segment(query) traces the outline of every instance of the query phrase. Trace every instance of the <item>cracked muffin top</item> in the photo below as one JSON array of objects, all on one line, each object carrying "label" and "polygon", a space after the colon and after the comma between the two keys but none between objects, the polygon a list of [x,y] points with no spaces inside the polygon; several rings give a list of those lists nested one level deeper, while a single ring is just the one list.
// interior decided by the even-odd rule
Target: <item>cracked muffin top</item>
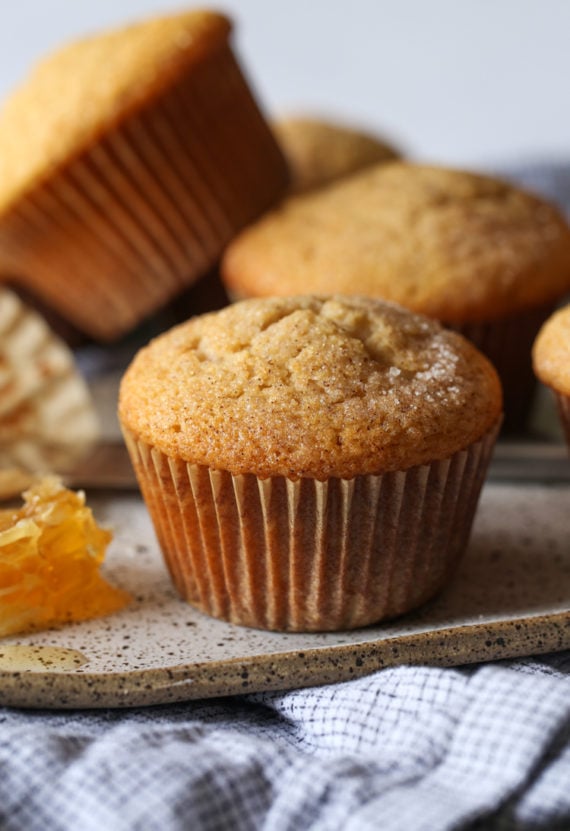
[{"label": "cracked muffin top", "polygon": [[238,235],[228,248],[222,263],[223,280],[234,297],[330,293],[361,294],[381,297],[450,324],[490,321],[552,302],[570,289],[570,229],[560,212],[546,201],[493,178],[441,168],[396,162],[374,166],[316,192],[293,197]]},{"label": "cracked muffin top", "polygon": [[118,412],[124,428],[137,438],[171,456],[235,474],[252,473],[260,477],[276,476],[326,478],[399,470],[445,458],[478,440],[499,420],[502,406],[500,385],[494,368],[480,352],[461,336],[442,328],[439,324],[384,301],[355,296],[303,297],[245,300],[216,313],[196,317],[158,337],[138,353],[122,379]]}]

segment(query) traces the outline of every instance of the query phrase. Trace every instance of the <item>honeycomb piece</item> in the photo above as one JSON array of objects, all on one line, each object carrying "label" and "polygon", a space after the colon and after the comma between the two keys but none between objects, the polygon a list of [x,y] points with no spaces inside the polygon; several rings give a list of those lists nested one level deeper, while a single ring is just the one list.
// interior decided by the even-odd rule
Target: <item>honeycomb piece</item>
[{"label": "honeycomb piece", "polygon": [[100,573],[106,549],[112,538],[111,532],[98,526],[90,508],[86,507],[84,494],[66,489],[56,477],[44,477],[23,494],[24,503],[20,508],[0,510],[0,636],[49,628],[109,614],[123,608],[130,600],[128,593],[109,584]]}]

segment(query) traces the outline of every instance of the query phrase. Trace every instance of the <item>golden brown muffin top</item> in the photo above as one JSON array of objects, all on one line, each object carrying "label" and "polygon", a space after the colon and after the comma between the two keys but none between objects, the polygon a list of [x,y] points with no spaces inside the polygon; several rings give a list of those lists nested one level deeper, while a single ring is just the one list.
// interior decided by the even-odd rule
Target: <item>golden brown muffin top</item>
[{"label": "golden brown muffin top", "polygon": [[186,13],[153,19],[72,42],[41,61],[18,89],[8,98],[0,112],[0,210],[4,210],[18,197],[98,139],[101,134],[162,90],[189,66],[226,41],[231,25],[224,16],[207,11],[192,11]]},{"label": "golden brown muffin top", "polygon": [[499,318],[546,303],[563,295],[570,287],[570,229],[558,210],[545,201],[500,181],[488,177],[440,168],[395,162],[378,165],[318,191],[286,200],[281,206],[241,233],[228,248],[222,264],[223,279],[232,294],[239,297],[315,293],[353,293],[379,296],[448,323],[476,322]]},{"label": "golden brown muffin top", "polygon": [[336,296],[327,298],[305,297],[249,300],[191,320],[157,338],[138,353],[121,382],[119,412],[122,424],[136,437],[171,456],[237,474],[250,472],[262,477],[352,478],[356,475],[402,469],[446,458],[482,437],[499,418],[502,406],[500,385],[494,368],[467,340],[434,322],[391,304],[369,298]]},{"label": "golden brown muffin top", "polygon": [[400,156],[394,147],[370,134],[343,124],[315,118],[296,116],[290,116],[276,121],[273,126],[277,138],[288,160],[292,175],[292,192],[301,193],[322,186],[375,163],[394,160]]},{"label": "golden brown muffin top", "polygon": [[533,348],[533,364],[536,375],[543,383],[564,395],[570,395],[570,304],[554,313],[543,325],[535,341]]}]

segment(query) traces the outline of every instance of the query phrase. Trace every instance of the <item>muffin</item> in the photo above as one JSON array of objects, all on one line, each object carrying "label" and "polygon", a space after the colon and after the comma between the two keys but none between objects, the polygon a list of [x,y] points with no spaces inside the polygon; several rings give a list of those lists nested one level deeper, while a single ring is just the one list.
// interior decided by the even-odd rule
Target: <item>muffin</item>
[{"label": "muffin", "polygon": [[0,509],[0,637],[58,627],[71,623],[108,615],[124,607],[132,599],[127,592],[109,583],[101,572],[107,548],[112,538],[111,532],[99,526],[90,508],[86,505],[84,493],[67,490],[56,477],[47,476],[38,481],[23,494],[21,506]]},{"label": "muffin", "polygon": [[378,296],[434,318],[469,337],[495,364],[503,381],[507,430],[522,428],[528,415],[535,385],[530,356],[532,344],[540,325],[570,288],[570,229],[557,209],[541,199],[495,179],[453,170],[397,162],[375,166],[320,191],[290,199],[239,235],[227,249],[222,264],[222,276],[231,297],[242,297],[332,292]]},{"label": "muffin", "polygon": [[533,364],[535,372],[540,381],[550,388],[554,394],[566,438],[570,449],[570,306],[566,306],[554,313],[543,325],[537,337],[533,347]]},{"label": "muffin", "polygon": [[287,187],[287,166],[231,51],[229,19],[208,11],[194,11],[158,18],[74,42],[44,60],[6,102],[0,117],[0,261],[4,273],[14,274],[25,287],[80,330],[99,340],[115,340],[210,270],[235,232],[269,207]]},{"label": "muffin", "polygon": [[399,615],[423,603],[444,585],[465,547],[480,490],[501,417],[501,389],[495,369],[473,345],[459,335],[395,305],[366,297],[310,297],[253,299],[193,319],[158,337],[138,353],[121,381],[119,415],[133,464],[172,578],[181,596],[209,615],[252,627],[294,631],[320,631],[354,628]]},{"label": "muffin", "polygon": [[387,142],[369,133],[340,122],[308,117],[291,116],[278,119],[273,125],[274,131],[289,164],[292,180],[291,191],[298,193],[305,192],[322,186],[376,163],[392,161],[399,157],[399,152]]}]

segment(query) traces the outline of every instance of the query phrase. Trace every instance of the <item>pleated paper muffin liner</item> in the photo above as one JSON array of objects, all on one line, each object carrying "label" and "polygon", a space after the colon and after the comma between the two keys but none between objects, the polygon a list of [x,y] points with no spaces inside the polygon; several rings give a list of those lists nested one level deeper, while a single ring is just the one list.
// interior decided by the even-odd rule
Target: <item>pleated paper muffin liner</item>
[{"label": "pleated paper muffin liner", "polygon": [[125,432],[128,449],[172,579],[181,597],[211,616],[257,628],[292,631],[319,631],[351,629],[394,617],[421,605],[447,582],[467,544],[477,503],[498,430],[499,424],[479,441],[445,460],[397,472],[323,481],[306,478],[293,481],[284,477],[261,479],[252,474],[236,475],[175,459]]},{"label": "pleated paper muffin liner", "polygon": [[227,45],[193,66],[187,74],[142,109],[125,120],[16,203],[0,223],[0,257],[10,264],[11,271],[31,290],[82,331],[101,341],[118,338],[212,268],[232,236],[280,197],[287,184],[286,164]]},{"label": "pleated paper muffin liner", "polygon": [[21,468],[34,473],[51,471],[64,472],[74,465],[90,449],[98,434],[98,425],[94,406],[86,384],[77,369],[71,352],[61,340],[56,337],[41,317],[22,303],[16,295],[3,288],[0,292],[0,469]]},{"label": "pleated paper muffin liner", "polygon": [[539,330],[554,308],[554,304],[550,303],[538,308],[503,319],[484,323],[475,323],[450,326],[477,346],[493,363],[500,377],[503,389],[505,418],[503,424],[503,431],[507,433],[522,432],[527,425],[533,403],[536,387],[536,377],[533,370],[531,357],[532,347]]},{"label": "pleated paper muffin liner", "polygon": [[562,427],[569,451],[570,451],[570,396],[558,392],[552,389],[554,395]]}]

